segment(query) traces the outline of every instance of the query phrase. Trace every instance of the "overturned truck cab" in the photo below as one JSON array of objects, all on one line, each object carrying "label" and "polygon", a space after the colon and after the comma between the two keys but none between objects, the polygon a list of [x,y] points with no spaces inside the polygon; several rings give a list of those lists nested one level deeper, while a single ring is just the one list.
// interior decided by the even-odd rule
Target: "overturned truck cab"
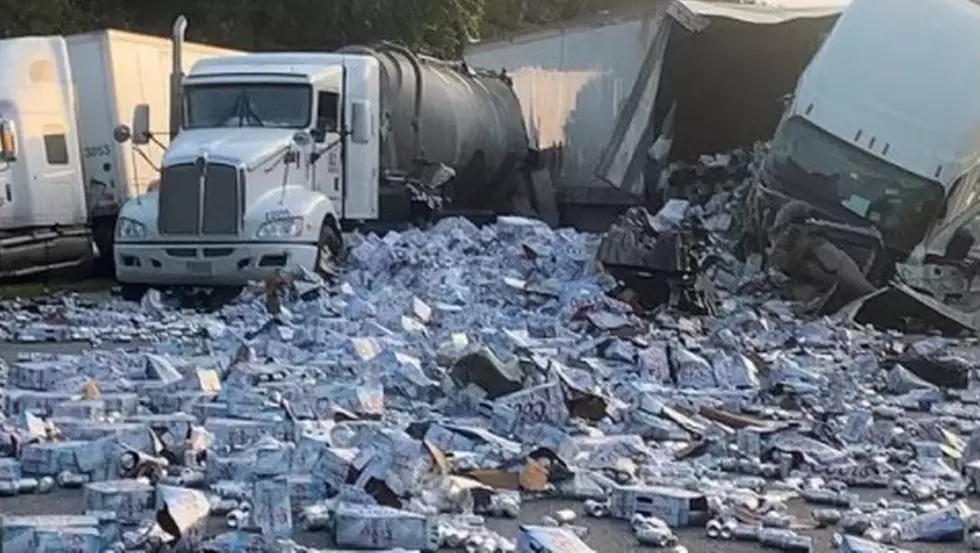
[{"label": "overturned truck cab", "polygon": [[[896,281],[948,305],[973,312],[980,306],[980,295],[971,300],[970,293],[980,255],[980,99],[966,86],[956,86],[950,79],[963,83],[980,81],[980,5],[966,0],[941,0],[925,5],[914,0],[896,0],[885,7],[873,0],[853,0],[801,77],[792,101],[759,168],[747,208],[749,236],[756,247],[767,247],[772,228],[791,204],[802,202],[811,207],[808,218],[836,223],[834,244],[847,253],[878,287]],[[934,47],[928,53],[916,47],[915,36],[930,40]]]}]

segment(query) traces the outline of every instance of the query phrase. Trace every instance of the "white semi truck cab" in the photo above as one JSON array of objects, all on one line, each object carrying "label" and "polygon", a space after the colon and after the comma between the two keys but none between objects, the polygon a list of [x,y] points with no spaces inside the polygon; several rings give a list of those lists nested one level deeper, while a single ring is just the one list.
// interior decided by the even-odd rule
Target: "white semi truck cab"
[{"label": "white semi truck cab", "polygon": [[[132,297],[146,286],[239,286],[298,266],[325,272],[342,247],[342,224],[374,221],[392,214],[408,217],[419,203],[431,206],[446,198],[463,208],[474,205],[491,209],[511,194],[528,150],[527,134],[517,98],[506,75],[479,73],[463,65],[418,56],[398,46],[350,47],[335,53],[256,53],[199,60],[185,76],[177,71],[186,21],[178,20],[174,33],[175,78],[171,84],[171,142],[162,160],[159,187],[123,205],[116,229],[115,256],[117,278]],[[147,106],[137,110],[132,127],[120,126],[116,139],[143,146],[152,141]]]},{"label": "white semi truck cab", "polygon": [[[312,268],[336,255],[341,245],[340,209],[349,216],[367,218],[377,216],[378,135],[373,125],[378,119],[377,61],[362,55],[264,53],[199,61],[183,80],[180,129],[163,158],[158,188],[126,204],[119,215],[115,249],[118,280],[153,285],[233,285],[267,277],[278,270],[300,265]],[[145,144],[148,138],[144,114],[134,121],[132,140]],[[362,184],[356,188],[341,185],[351,178]]]}]

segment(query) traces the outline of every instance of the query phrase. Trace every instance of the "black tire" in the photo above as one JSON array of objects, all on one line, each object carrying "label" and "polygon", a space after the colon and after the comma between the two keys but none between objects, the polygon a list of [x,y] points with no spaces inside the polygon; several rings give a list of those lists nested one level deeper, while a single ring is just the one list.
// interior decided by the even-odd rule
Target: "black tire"
[{"label": "black tire", "polygon": [[238,297],[244,288],[243,286],[221,286],[213,288],[207,296],[203,306],[209,311],[215,311],[230,303]]},{"label": "black tire", "polygon": [[145,285],[133,284],[122,284],[120,287],[120,296],[126,301],[139,302],[149,287]]},{"label": "black tire", "polygon": [[318,243],[318,248],[316,261],[314,269],[322,278],[332,274],[333,263],[340,258],[343,250],[343,239],[340,232],[332,221],[326,220],[321,227]]}]

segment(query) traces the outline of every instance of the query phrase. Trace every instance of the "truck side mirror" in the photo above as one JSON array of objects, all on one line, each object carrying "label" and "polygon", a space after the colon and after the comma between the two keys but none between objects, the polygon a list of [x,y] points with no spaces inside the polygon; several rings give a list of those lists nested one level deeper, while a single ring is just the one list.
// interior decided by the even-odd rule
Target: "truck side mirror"
[{"label": "truck side mirror", "polygon": [[18,146],[16,128],[15,122],[3,118],[0,122],[0,159],[5,162],[11,162],[16,161],[18,153]]},{"label": "truck side mirror", "polygon": [[370,102],[361,100],[354,100],[351,105],[351,137],[354,142],[360,144],[366,144],[370,142],[371,134],[371,125]]},{"label": "truck side mirror", "polygon": [[150,123],[150,106],[144,103],[136,105],[134,109],[132,131],[131,130],[133,144],[138,145],[144,145],[149,143],[151,138]]}]

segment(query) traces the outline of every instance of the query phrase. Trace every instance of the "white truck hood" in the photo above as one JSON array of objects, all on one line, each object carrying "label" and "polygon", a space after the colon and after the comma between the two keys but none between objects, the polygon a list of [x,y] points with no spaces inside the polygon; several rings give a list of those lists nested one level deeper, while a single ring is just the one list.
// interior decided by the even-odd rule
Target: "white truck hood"
[{"label": "white truck hood", "polygon": [[183,130],[171,144],[163,159],[163,165],[168,166],[185,163],[192,163],[205,152],[210,162],[226,163],[234,166],[242,165],[251,166],[286,148],[292,141],[295,129],[250,128],[227,128]]}]

